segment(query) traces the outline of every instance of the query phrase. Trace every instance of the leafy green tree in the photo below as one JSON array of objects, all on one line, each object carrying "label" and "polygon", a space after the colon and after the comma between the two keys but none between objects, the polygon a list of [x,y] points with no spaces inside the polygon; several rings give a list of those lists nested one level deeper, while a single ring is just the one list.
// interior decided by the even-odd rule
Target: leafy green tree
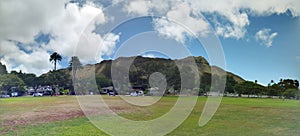
[{"label": "leafy green tree", "polygon": [[57,62],[62,60],[62,59],[61,55],[56,52],[54,52],[54,53],[50,55],[50,57],[49,61],[54,63],[54,70],[56,70],[56,66]]},{"label": "leafy green tree", "polygon": [[280,89],[279,85],[274,83],[274,84],[269,85],[268,88],[267,95],[270,96],[280,96]]},{"label": "leafy green tree", "polygon": [[280,87],[281,87],[285,90],[290,89],[297,89],[299,86],[299,81],[298,80],[286,79],[283,80],[281,79],[282,80],[278,83]]},{"label": "leafy green tree", "polygon": [[214,91],[214,92],[219,91],[222,89],[225,89],[221,87],[223,86],[221,86],[224,81],[225,83],[225,77],[226,76],[222,77],[217,74],[213,74],[212,77],[212,83],[213,83],[215,84],[211,84],[211,87],[212,90],[209,90],[212,91],[213,90]]},{"label": "leafy green tree", "polygon": [[26,86],[37,86],[36,82],[37,78],[35,74],[29,73],[28,74],[24,74],[20,76],[22,77],[19,76],[24,82]]},{"label": "leafy green tree", "polygon": [[237,84],[234,86],[235,92],[239,95],[237,96],[241,97],[241,95],[245,93],[248,89],[246,85],[245,86],[245,82]]},{"label": "leafy green tree", "polygon": [[200,92],[198,93],[203,94],[205,94],[210,91],[211,85],[211,75],[210,73],[206,73],[206,72],[201,76],[200,83]]},{"label": "leafy green tree", "polygon": [[59,87],[63,87],[65,89],[71,89],[72,87],[72,81],[71,76],[69,70],[65,70],[67,69],[63,70],[51,71],[38,77],[38,84],[41,85],[58,85]]},{"label": "leafy green tree", "polygon": [[282,96],[284,96],[286,90],[291,89],[298,89],[299,87],[299,82],[298,80],[286,79],[280,79],[279,83],[278,84],[280,92],[281,95],[279,96],[283,98]]},{"label": "leafy green tree", "polygon": [[297,89],[289,89],[285,90],[285,92],[283,94],[283,96],[286,98],[290,98],[288,99],[293,98],[298,99],[299,97],[299,90]]},{"label": "leafy green tree", "polygon": [[166,77],[168,85],[168,86],[173,92],[173,94],[179,93],[180,92],[175,92],[175,91],[180,89],[181,87],[181,81],[180,74],[178,69],[174,64],[170,63],[167,67],[170,69],[168,70],[166,70]]},{"label": "leafy green tree", "polygon": [[280,89],[279,85],[274,82],[274,80],[271,80],[267,87],[266,95],[270,96],[268,97],[275,96],[280,96]]},{"label": "leafy green tree", "polygon": [[19,72],[15,71],[11,71],[11,74],[15,74],[16,75],[23,80],[26,86],[32,86],[30,87],[37,86],[37,78],[35,74],[29,73],[24,73],[20,70]]},{"label": "leafy green tree", "polygon": [[112,86],[112,81],[106,77],[102,75],[96,75],[96,82],[98,86],[98,88],[106,87],[111,86]]},{"label": "leafy green tree", "polygon": [[241,96],[241,94],[245,94],[248,95],[249,98],[249,95],[255,95],[259,96],[260,95],[265,91],[265,87],[254,82],[248,81],[246,81],[235,85],[235,87],[234,87],[236,92],[240,95],[238,96]]},{"label": "leafy green tree", "polygon": [[0,90],[4,91],[8,91],[9,93],[9,91],[12,87],[16,87],[20,89],[20,90],[24,90],[20,88],[23,88],[25,84],[17,75],[13,74],[2,74],[4,75],[0,75]]},{"label": "leafy green tree", "polygon": [[72,71],[72,75],[75,76],[76,75],[76,71],[80,69],[82,69],[82,65],[78,57],[77,56],[73,56],[72,58],[71,56],[71,59],[69,63],[69,67]]},{"label": "leafy green tree", "polygon": [[234,88],[234,87],[237,83],[237,80],[236,82],[232,76],[228,76],[227,74],[226,79],[226,81],[225,92],[230,93],[235,93]]},{"label": "leafy green tree", "polygon": [[0,75],[3,74],[7,74],[7,70],[5,65],[0,62]]},{"label": "leafy green tree", "polygon": [[183,66],[181,72],[182,70],[181,74],[181,78],[182,78],[186,81],[181,81],[186,83],[182,85],[185,85],[181,87],[183,88],[186,89],[193,89],[195,87],[195,83],[196,79],[194,71],[193,71],[191,66]]}]

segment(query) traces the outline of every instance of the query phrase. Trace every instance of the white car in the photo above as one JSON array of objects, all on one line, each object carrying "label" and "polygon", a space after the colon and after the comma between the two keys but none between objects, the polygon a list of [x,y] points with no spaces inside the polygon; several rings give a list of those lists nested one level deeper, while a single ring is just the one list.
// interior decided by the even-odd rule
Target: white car
[{"label": "white car", "polygon": [[11,95],[6,95],[4,94],[0,96],[0,98],[9,98],[10,96]]},{"label": "white car", "polygon": [[17,97],[18,95],[18,93],[16,92],[14,92],[12,93],[11,94],[12,97]]},{"label": "white car", "polygon": [[33,97],[39,96],[43,96],[43,94],[41,93],[35,93],[34,92]]}]

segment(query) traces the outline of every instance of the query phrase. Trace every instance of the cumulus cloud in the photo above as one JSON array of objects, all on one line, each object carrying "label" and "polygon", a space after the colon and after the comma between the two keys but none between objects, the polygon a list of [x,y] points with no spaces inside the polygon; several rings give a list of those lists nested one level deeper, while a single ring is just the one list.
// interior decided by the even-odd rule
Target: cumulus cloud
[{"label": "cumulus cloud", "polygon": [[[47,71],[51,68],[51,63],[47,60],[49,60],[49,54],[46,50],[39,47],[34,44],[29,44],[34,42],[34,37],[40,32],[45,30],[52,22],[49,22],[49,19],[54,18],[61,13],[64,9],[64,5],[66,1],[61,0],[51,1],[37,1],[33,0],[23,1],[12,0],[8,1],[1,1],[0,4],[0,54],[1,55],[0,60],[3,63],[7,66],[8,71],[15,70],[21,70],[25,72],[40,74]],[[22,49],[17,44],[19,43],[24,43]]]},{"label": "cumulus cloud", "polygon": [[239,39],[244,37],[247,32],[246,27],[250,25],[251,21],[250,23],[248,16],[250,15],[255,16],[268,16],[272,14],[279,14],[286,13],[289,9],[294,17],[295,17],[300,15],[300,2],[296,0],[276,1],[263,0],[258,2],[259,1],[251,1],[229,0],[224,0],[220,1],[216,0],[212,0],[209,2],[202,0],[187,0],[190,4],[192,9],[197,12],[212,14],[216,14],[222,16],[217,19],[212,20],[214,24],[217,34],[223,37],[228,38],[234,38]]},{"label": "cumulus cloud", "polygon": [[[114,44],[110,44],[110,47],[106,47],[100,44],[104,42],[102,36],[94,32],[96,25],[104,24],[106,22],[104,13],[101,8],[97,8],[93,6],[89,5],[84,5],[81,9],[75,4],[68,4],[66,7],[65,12],[62,13],[59,18],[56,18],[54,25],[50,29],[51,33],[55,38],[51,40],[47,49],[56,51],[66,56],[70,57],[75,55],[79,57],[84,63],[90,62],[95,60],[96,53],[98,46],[102,46],[103,50],[107,51],[106,48],[110,48],[114,47]],[[99,56],[98,60],[101,60],[101,57]],[[103,53],[98,55],[104,55]]]},{"label": "cumulus cloud", "polygon": [[[0,1],[0,61],[6,64],[9,70],[22,70],[39,74],[52,68],[51,64],[48,60],[51,52],[56,51],[66,57],[70,57],[76,54],[85,63],[93,61],[100,61],[102,55],[108,55],[112,54],[116,44],[120,38],[120,34],[109,33],[100,35],[93,31],[97,25],[102,25],[109,22],[101,5],[96,6],[91,3],[87,3],[80,7],[74,3],[70,3],[66,0],[46,0],[42,1],[30,0],[23,1],[13,0]],[[153,21],[155,29],[164,37],[171,38],[181,43],[185,42],[186,36],[192,36],[188,31],[192,31],[196,36],[204,36],[211,32],[208,23],[201,14],[211,15],[210,21],[214,27],[217,34],[225,38],[229,38],[242,39],[247,33],[247,28],[251,23],[248,16],[268,16],[274,14],[282,14],[289,11],[294,18],[300,16],[300,1],[295,0],[273,1],[268,0],[256,1],[224,0],[221,1],[217,0],[206,1],[202,0],[145,0],[113,0],[112,4],[119,4],[123,7],[122,12],[136,15],[159,15],[163,18],[157,18]],[[268,47],[272,45],[273,39],[279,34],[268,29],[263,29],[255,34],[255,39]],[[52,35],[49,43],[37,43],[33,40],[40,33]],[[22,43],[22,47],[17,43]],[[75,49],[79,50],[74,53]]]},{"label": "cumulus cloud", "polygon": [[220,35],[226,38],[233,38],[240,39],[244,37],[247,32],[246,28],[244,28],[250,24],[248,17],[248,16],[245,12],[241,13],[236,13],[230,12],[228,13],[223,13],[224,15],[225,16],[230,20],[231,24],[225,24],[225,25],[221,23],[217,22],[215,22],[216,30],[216,34]]},{"label": "cumulus cloud", "polygon": [[[251,23],[249,19],[249,15],[254,16],[268,16],[272,14],[280,14],[285,13],[289,10],[294,17],[299,16],[300,14],[300,1],[295,0],[275,1],[264,0],[262,1],[251,1],[229,0],[221,0],[223,1],[215,0],[208,1],[202,0],[167,0],[163,1],[159,0],[144,1],[138,0],[134,0],[129,2],[124,2],[126,6],[131,8],[125,8],[128,13],[132,14],[147,15],[151,15],[154,13],[168,18],[173,17],[183,24],[187,26],[197,34],[198,34],[199,30],[205,30],[209,30],[207,23],[203,19],[199,18],[199,14],[202,13],[214,15],[218,17],[211,20],[215,28],[216,34],[225,38],[231,38],[240,39],[244,37],[247,32],[247,28]],[[178,39],[178,35],[174,35],[174,39]],[[175,16],[170,16],[171,13],[176,13]],[[170,25],[166,23],[166,27],[170,27]],[[149,3],[146,5],[144,4]],[[160,29],[162,28],[158,27]]]},{"label": "cumulus cloud", "polygon": [[47,60],[49,60],[49,54],[44,50],[36,50],[31,53],[27,53],[19,49],[20,48],[13,43],[14,42],[6,41],[2,41],[0,44],[0,49],[2,57],[0,58],[1,62],[7,66],[7,70],[9,71],[14,70],[22,70],[23,72],[41,74],[45,72],[49,71],[49,67],[51,67],[51,63]]},{"label": "cumulus cloud", "polygon": [[141,0],[134,0],[132,1],[126,5],[125,4],[125,9],[128,13],[133,14],[131,13],[141,15],[146,15],[150,12],[148,10],[150,9],[150,5],[151,6],[149,1]]},{"label": "cumulus cloud", "polygon": [[91,33],[84,33],[80,39],[79,43],[78,41],[79,47],[78,45],[76,50],[78,50],[73,54],[79,57],[83,62],[88,62],[95,61],[97,62],[102,61],[101,55],[110,55],[112,54],[116,44],[119,40],[119,37],[121,36],[111,33],[106,34],[103,38],[98,35],[99,34]]},{"label": "cumulus cloud", "polygon": [[260,42],[262,43],[260,44],[267,46],[267,47],[271,47],[273,42],[273,39],[279,34],[276,32],[271,33],[271,29],[263,29],[259,31],[255,34],[255,36],[256,40]]},{"label": "cumulus cloud", "polygon": [[172,8],[167,14],[167,17],[176,21],[178,21],[178,23],[180,23],[190,31],[194,32],[194,34],[199,35],[205,35],[209,32],[208,28],[209,26],[208,22],[206,22],[200,14],[193,12],[192,11],[192,10],[187,3],[181,3]]},{"label": "cumulus cloud", "polygon": [[197,36],[204,36],[208,33],[210,32],[208,22],[203,19],[203,16],[200,14],[192,12],[191,8],[186,4],[188,3],[180,3],[172,8],[171,10],[166,13],[166,17],[157,19],[154,19],[154,28],[162,35],[168,38],[173,38],[177,41],[183,43],[185,42],[186,36],[193,36],[193,34]]},{"label": "cumulus cloud", "polygon": [[[76,4],[61,0],[53,1],[53,0],[38,2],[40,1],[23,1],[12,0],[8,1],[0,1],[0,61],[7,65],[8,70],[21,70],[25,72],[32,72],[38,75],[52,69],[52,66],[49,60],[50,53],[55,51],[68,58],[76,54],[79,58],[83,57],[82,61],[85,63],[97,60],[102,60],[101,55],[105,55],[111,53],[119,36],[111,33],[106,35],[106,39],[102,36],[94,32],[95,26],[97,25],[106,23],[106,18],[101,7],[102,6],[96,6],[92,4],[87,4],[80,7]],[[39,33],[49,34],[52,38],[49,43],[37,43],[33,40]],[[98,59],[95,59],[96,55],[95,50],[97,50],[100,45],[100,47]],[[79,42],[80,38],[87,42]],[[77,46],[78,52],[73,53]],[[21,43],[21,47],[17,43]]]},{"label": "cumulus cloud", "polygon": [[210,14],[214,14],[218,15],[218,18],[214,18],[212,21],[214,26],[215,26],[215,30],[217,34],[226,38],[234,38],[238,39],[243,38],[247,31],[245,27],[249,25],[250,23],[247,13],[240,10],[243,10],[245,5],[240,4],[238,1],[229,0],[219,1],[212,1],[208,2],[202,1],[192,0],[188,2],[190,3],[192,9],[196,12],[206,13]]},{"label": "cumulus cloud", "polygon": [[50,24],[49,19],[54,18],[62,12],[63,12],[66,1],[62,0],[55,0],[41,1],[31,0],[25,1],[11,0],[6,1],[1,1],[0,4],[0,40],[5,40],[10,39],[25,43],[33,41],[34,36],[44,28],[45,28]]},{"label": "cumulus cloud", "polygon": [[158,18],[153,20],[154,26],[154,27],[159,34],[165,37],[170,39],[174,39],[178,42],[183,43],[185,42],[185,35],[188,35],[188,33],[185,28],[179,25],[174,22],[171,21],[166,18]]}]

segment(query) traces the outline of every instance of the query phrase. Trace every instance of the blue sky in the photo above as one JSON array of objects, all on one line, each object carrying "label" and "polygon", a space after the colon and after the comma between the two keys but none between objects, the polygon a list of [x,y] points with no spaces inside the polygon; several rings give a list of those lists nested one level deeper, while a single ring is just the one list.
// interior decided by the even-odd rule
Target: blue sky
[{"label": "blue sky", "polygon": [[[249,19],[251,23],[247,29],[247,34],[242,39],[229,38],[225,38],[218,36],[223,47],[227,66],[227,70],[239,75],[244,78],[251,81],[257,80],[266,86],[271,80],[278,81],[282,78],[286,78],[299,79],[299,75],[297,68],[299,68],[299,59],[298,55],[300,55],[299,50],[300,48],[298,43],[300,43],[299,34],[300,36],[299,18],[294,18],[288,13],[284,13],[279,15],[274,14],[267,17],[252,17]],[[151,17],[144,17],[128,21],[113,30],[114,33],[122,33],[120,40],[117,44],[117,48],[132,36],[145,31],[154,31]],[[268,28],[274,32],[278,33],[278,37],[274,38],[272,44],[269,48],[263,44],[262,41],[256,40],[255,36],[256,32],[264,28]],[[187,46],[193,56],[204,56],[208,61],[209,59],[205,51],[201,44],[199,44],[195,38],[191,38],[185,42],[183,46]],[[150,43],[154,42],[150,40],[146,40],[139,42],[137,40],[129,43],[132,44],[127,46],[133,48],[138,45],[142,46],[146,46],[145,43]],[[149,52],[145,54],[145,56],[156,57],[165,57],[168,55],[163,55],[158,52]],[[110,56],[105,56],[104,59],[112,59],[114,54]],[[177,44],[174,41],[168,44]],[[165,43],[157,42],[155,44],[163,44]]]},{"label": "blue sky", "polygon": [[[251,23],[248,29],[248,33],[245,39],[238,40],[232,39],[226,39],[220,38],[223,45],[226,58],[227,65],[227,69],[236,73],[249,80],[257,80],[264,84],[266,84],[272,79],[277,82],[280,78],[295,78],[299,79],[299,59],[300,49],[299,42],[300,44],[299,34],[300,36],[299,18],[294,18],[286,14],[279,15],[272,15],[268,17],[256,17],[250,18]],[[274,39],[271,47],[268,47],[261,45],[261,42],[256,40],[253,36],[257,30],[262,28],[269,28],[273,31],[279,34]]]},{"label": "blue sky", "polygon": [[[152,1],[134,0],[128,1],[124,0],[102,1],[47,1],[39,2],[33,1],[25,2],[12,0],[0,2],[0,61],[6,65],[9,71],[18,70],[39,75],[52,69],[53,65],[49,61],[49,55],[55,51],[64,57],[57,67],[62,68],[67,67],[70,57],[76,55],[84,64],[100,62],[105,59],[112,59],[119,48],[130,54],[152,57],[168,57],[158,50],[164,50],[174,58],[180,58],[186,56],[185,49],[189,51],[190,55],[203,56],[209,61],[208,55],[203,46],[196,39],[205,37],[210,34],[215,34],[220,41],[224,53],[226,64],[226,70],[252,81],[256,80],[260,83],[266,85],[272,80],[277,81],[282,78],[300,79],[300,46],[300,2],[296,0],[284,1],[236,1],[232,0],[216,1],[187,0],[170,1],[150,0]],[[155,15],[155,19],[148,17]]]}]

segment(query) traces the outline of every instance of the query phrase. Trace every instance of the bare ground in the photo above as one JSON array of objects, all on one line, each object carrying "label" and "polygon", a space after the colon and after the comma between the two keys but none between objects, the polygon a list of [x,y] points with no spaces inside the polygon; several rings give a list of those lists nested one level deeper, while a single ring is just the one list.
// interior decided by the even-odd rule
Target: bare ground
[{"label": "bare ground", "polygon": [[[75,96],[61,96],[57,97],[49,98],[45,97],[44,99],[51,99],[48,101],[36,100],[36,102],[31,102],[29,103],[25,101],[24,102],[20,101],[13,103],[9,103],[4,105],[0,104],[2,112],[0,112],[0,116],[1,126],[2,130],[0,130],[0,135],[7,132],[11,130],[16,130],[17,126],[29,124],[33,125],[37,125],[43,123],[58,121],[62,121],[76,118],[85,116],[85,114],[80,107],[80,106]],[[110,109],[115,112],[118,113],[131,112],[129,111],[140,110],[137,108],[135,108],[121,101],[121,99],[117,97],[106,97],[105,103],[108,103]],[[107,114],[102,111],[97,109],[89,108],[86,113],[87,115],[92,115]],[[17,98],[10,98],[13,99],[19,99]],[[90,97],[88,96],[82,96],[85,97]],[[31,99],[30,97],[26,99]]]}]

